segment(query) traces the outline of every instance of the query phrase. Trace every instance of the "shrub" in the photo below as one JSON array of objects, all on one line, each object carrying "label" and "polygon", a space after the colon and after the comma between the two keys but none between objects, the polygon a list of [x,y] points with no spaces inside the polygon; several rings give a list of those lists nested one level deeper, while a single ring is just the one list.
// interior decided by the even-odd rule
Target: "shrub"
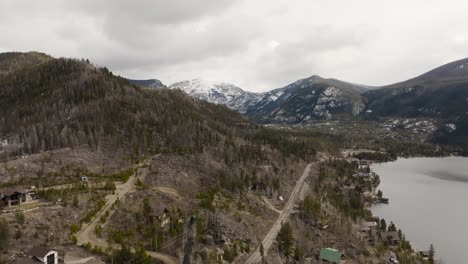
[{"label": "shrub", "polygon": [[0,220],[0,250],[4,250],[8,248],[10,240],[10,229],[8,223],[4,220]]},{"label": "shrub", "polygon": [[18,212],[15,214],[15,218],[18,224],[23,225],[25,221],[25,216],[22,212]]}]

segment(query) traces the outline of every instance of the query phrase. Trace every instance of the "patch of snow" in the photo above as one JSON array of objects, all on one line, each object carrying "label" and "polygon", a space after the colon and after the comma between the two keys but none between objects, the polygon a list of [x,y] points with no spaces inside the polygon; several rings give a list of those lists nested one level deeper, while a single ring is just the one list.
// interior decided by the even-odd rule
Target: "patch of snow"
[{"label": "patch of snow", "polygon": [[455,124],[450,123],[445,125],[446,127],[449,131],[450,132],[452,132],[456,130],[457,128]]},{"label": "patch of snow", "polygon": [[174,89],[179,89],[188,94],[196,98],[207,101],[211,103],[224,105],[232,109],[243,113],[247,110],[248,106],[259,100],[261,95],[255,93],[247,92],[236,86],[228,83],[222,82],[212,81],[201,79],[195,79],[191,80],[188,80],[172,84],[167,88]]}]

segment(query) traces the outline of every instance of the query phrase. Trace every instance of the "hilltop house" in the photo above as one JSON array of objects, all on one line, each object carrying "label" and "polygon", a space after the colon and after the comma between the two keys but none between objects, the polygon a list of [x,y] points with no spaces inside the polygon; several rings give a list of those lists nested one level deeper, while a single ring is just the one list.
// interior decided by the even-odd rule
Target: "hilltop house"
[{"label": "hilltop house", "polygon": [[20,259],[15,263],[19,264],[58,264],[58,252],[48,248],[36,246],[31,249],[28,254],[30,256],[25,258]]},{"label": "hilltop house", "polygon": [[320,250],[319,261],[319,263],[341,263],[341,261],[342,253],[339,251],[335,249],[329,248],[324,248]]}]

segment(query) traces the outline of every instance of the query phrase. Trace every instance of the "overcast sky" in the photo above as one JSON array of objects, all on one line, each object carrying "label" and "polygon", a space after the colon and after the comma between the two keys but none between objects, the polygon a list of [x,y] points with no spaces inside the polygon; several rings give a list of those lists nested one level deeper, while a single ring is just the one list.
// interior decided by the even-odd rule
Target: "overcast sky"
[{"label": "overcast sky", "polygon": [[96,64],[106,66],[119,75],[137,79],[156,78],[167,84],[182,80],[200,77],[205,79],[229,82],[251,91],[264,91],[283,86],[296,80],[316,74],[369,85],[383,85],[407,79],[447,62],[468,57],[468,0],[395,0],[391,1],[375,0],[154,0],[139,1],[107,0],[52,0],[0,0],[0,51],[41,51],[57,57],[88,58]]}]

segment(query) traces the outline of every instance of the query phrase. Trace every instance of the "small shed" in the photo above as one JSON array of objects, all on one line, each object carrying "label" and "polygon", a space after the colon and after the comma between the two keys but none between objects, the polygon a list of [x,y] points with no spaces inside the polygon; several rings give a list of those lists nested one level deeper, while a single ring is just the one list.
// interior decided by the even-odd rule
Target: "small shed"
[{"label": "small shed", "polygon": [[342,255],[342,253],[341,252],[335,249],[329,248],[324,248],[320,250],[320,254],[319,257],[320,263],[340,263]]},{"label": "small shed", "polygon": [[37,263],[48,264],[58,264],[58,252],[48,248],[37,246],[31,249],[28,254],[31,258],[32,260],[36,260]]}]

